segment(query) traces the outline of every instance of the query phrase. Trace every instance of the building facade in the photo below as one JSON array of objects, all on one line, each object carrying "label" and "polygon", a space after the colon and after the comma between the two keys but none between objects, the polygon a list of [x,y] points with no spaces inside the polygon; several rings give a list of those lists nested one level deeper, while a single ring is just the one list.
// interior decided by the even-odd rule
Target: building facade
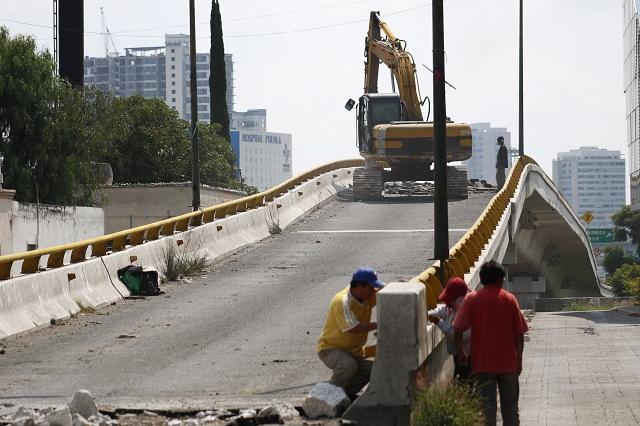
[{"label": "building facade", "polygon": [[569,203],[576,215],[580,217],[589,211],[593,217],[593,221],[586,226],[591,229],[609,229],[613,227],[610,216],[625,205],[625,161],[622,157],[620,152],[592,147],[581,147],[580,149],[557,153],[557,159],[553,159],[553,180]]},{"label": "building facade", "polygon": [[[94,85],[122,97],[138,95],[148,98],[162,99],[184,119],[190,120],[190,75],[189,36],[185,34],[166,34],[164,46],[150,47],[127,48],[124,55],[117,55],[104,58],[94,57],[86,57],[84,61],[85,72],[84,79],[86,85]],[[196,58],[198,104],[198,120],[209,122],[211,116],[209,83],[210,69],[210,53],[197,53]],[[232,55],[226,53],[225,57],[227,88],[226,98],[228,110],[232,111],[234,107],[233,74],[233,66]]]},{"label": "building facade", "polygon": [[640,71],[639,47],[640,39],[640,23],[638,14],[640,0],[624,0],[623,6],[624,26],[623,40],[624,46],[624,69],[623,74],[626,111],[628,158],[629,168],[631,205],[635,208],[640,208],[640,95],[638,75]]},{"label": "building facade", "polygon": [[236,158],[235,167],[240,170],[241,175],[245,183],[263,190],[270,188],[284,181],[292,176],[292,134],[268,132],[266,124],[266,109],[257,109],[244,112],[233,112],[231,138],[232,145]]},{"label": "building facade", "polygon": [[[476,123],[471,124],[472,136],[472,157],[462,163],[467,167],[469,179],[473,179],[484,180],[494,185],[496,184],[496,161],[498,149],[497,138],[500,136],[504,137],[505,145],[509,151],[511,147],[511,135],[506,128],[491,127],[491,123]],[[509,158],[509,169],[506,170],[507,176],[512,165],[512,160]]]}]

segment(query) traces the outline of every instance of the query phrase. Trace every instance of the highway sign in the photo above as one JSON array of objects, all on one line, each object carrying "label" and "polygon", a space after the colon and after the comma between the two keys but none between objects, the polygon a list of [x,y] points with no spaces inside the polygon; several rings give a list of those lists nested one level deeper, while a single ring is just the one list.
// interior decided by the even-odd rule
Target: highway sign
[{"label": "highway sign", "polygon": [[592,244],[605,244],[614,242],[614,230],[611,228],[596,228],[592,229],[586,229],[589,236],[590,240]]},{"label": "highway sign", "polygon": [[589,224],[593,219],[593,215],[590,211],[586,211],[581,217],[581,218],[585,223]]}]

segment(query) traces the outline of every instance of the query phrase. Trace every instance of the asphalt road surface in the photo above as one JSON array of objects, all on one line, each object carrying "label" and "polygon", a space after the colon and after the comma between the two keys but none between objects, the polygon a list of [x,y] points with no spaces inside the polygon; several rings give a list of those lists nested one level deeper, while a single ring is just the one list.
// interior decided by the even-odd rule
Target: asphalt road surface
[{"label": "asphalt road surface", "polygon": [[[355,202],[339,198],[324,205],[281,233],[239,251],[211,265],[208,271],[185,282],[163,285],[164,295],[138,300],[124,300],[65,322],[2,341],[5,353],[0,355],[0,404],[9,403],[34,407],[68,401],[75,390],[84,388],[92,391],[99,404],[133,408],[138,407],[153,409],[227,407],[235,408],[258,407],[271,400],[300,404],[310,386],[329,377],[329,372],[316,357],[315,344],[322,327],[329,301],[335,293],[346,286],[354,269],[362,265],[373,266],[385,282],[410,279],[432,263],[433,251],[433,203],[399,199],[370,203]],[[451,246],[459,239],[487,204],[493,194],[472,194],[470,200],[449,203]],[[128,333],[133,337],[118,337]]]}]

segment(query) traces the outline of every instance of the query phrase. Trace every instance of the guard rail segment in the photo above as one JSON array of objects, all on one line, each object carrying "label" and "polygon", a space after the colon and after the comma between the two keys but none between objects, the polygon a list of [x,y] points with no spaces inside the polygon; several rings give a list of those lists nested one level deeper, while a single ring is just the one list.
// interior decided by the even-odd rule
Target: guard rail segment
[{"label": "guard rail segment", "polygon": [[[359,159],[337,161],[323,165],[291,178],[268,190],[252,195],[163,220],[99,237],[68,244],[8,255],[0,257],[0,280],[5,280],[11,278],[11,270],[14,263],[22,261],[21,270],[22,275],[38,272],[42,256],[48,256],[46,264],[47,268],[54,269],[64,266],[65,256],[69,253],[70,263],[78,263],[92,257],[104,256],[111,252],[123,251],[127,246],[134,246],[158,239],[162,236],[167,236],[186,231],[190,228],[264,205],[308,180],[337,169],[363,166],[365,160]],[[89,247],[92,251],[88,255]]]},{"label": "guard rail segment", "polygon": [[[445,274],[446,280],[453,277],[462,277],[469,272],[479,258],[485,246],[489,241],[505,210],[508,206],[510,200],[514,195],[524,168],[529,164],[537,164],[533,159],[527,156],[521,156],[512,168],[505,184],[501,190],[495,195],[475,222],[467,232],[450,250],[448,259],[445,263]],[[421,282],[426,288],[426,304],[428,309],[434,308],[438,302],[437,298],[443,287],[439,279],[440,262],[436,261],[433,265],[411,280],[411,282]]]}]

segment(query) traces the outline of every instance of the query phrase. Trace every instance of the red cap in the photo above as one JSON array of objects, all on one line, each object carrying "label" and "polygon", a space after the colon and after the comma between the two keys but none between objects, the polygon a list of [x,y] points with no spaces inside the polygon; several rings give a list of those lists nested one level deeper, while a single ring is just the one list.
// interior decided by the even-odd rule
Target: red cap
[{"label": "red cap", "polygon": [[468,287],[464,281],[464,280],[458,277],[452,277],[448,282],[445,288],[441,292],[438,299],[448,305],[452,305],[458,298],[465,295],[468,291]]}]

